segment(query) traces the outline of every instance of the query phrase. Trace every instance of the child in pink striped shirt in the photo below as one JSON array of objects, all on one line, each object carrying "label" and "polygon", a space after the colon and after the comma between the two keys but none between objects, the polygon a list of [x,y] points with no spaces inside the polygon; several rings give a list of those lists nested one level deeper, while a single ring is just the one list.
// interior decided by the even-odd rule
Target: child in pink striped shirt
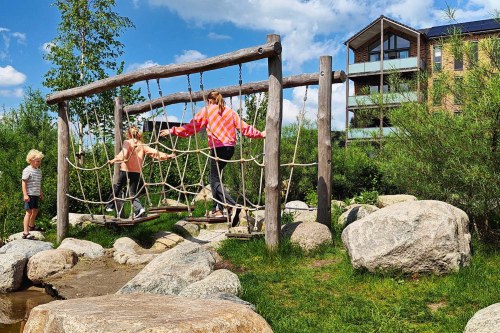
[{"label": "child in pink striped shirt", "polygon": [[[174,127],[160,132],[160,136],[175,135],[181,137],[186,137],[191,136],[200,131],[201,129],[206,128],[208,140],[208,144],[211,149],[211,159],[209,180],[211,187],[212,195],[215,200],[213,209],[209,216],[214,217],[218,217],[223,216],[223,207],[220,202],[235,206],[236,202],[222,185],[219,175],[227,163],[225,161],[230,160],[234,153],[236,142],[236,130],[240,131],[244,136],[251,138],[265,138],[265,131],[261,132],[244,122],[235,111],[230,108],[226,107],[225,102],[221,94],[216,91],[212,91],[207,95],[208,105],[202,108],[198,112],[190,122],[184,126]],[[239,209],[237,209],[235,217],[232,222],[233,226],[237,225],[239,221]],[[231,214],[231,208],[227,211]]]}]

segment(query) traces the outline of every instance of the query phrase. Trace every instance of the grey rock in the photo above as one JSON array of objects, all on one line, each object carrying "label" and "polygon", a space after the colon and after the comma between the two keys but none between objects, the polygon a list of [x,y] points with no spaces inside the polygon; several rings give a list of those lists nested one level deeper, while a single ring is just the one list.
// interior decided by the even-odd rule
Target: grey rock
[{"label": "grey rock", "polygon": [[23,276],[25,267],[28,259],[21,254],[17,253],[10,253],[6,254],[0,254],[0,293],[12,292],[17,290],[21,287],[23,280]]},{"label": "grey rock", "polygon": [[464,333],[500,333],[500,303],[496,303],[489,306],[476,312],[472,318],[468,322],[465,328]]},{"label": "grey rock", "polygon": [[197,282],[191,284],[180,292],[178,296],[194,297],[196,298],[218,293],[230,294],[236,296],[241,292],[241,284],[237,275],[226,269],[220,269],[213,272],[207,277]]},{"label": "grey rock", "polygon": [[272,330],[265,320],[247,306],[228,301],[211,299],[195,299],[176,296],[154,295],[135,295],[110,295],[88,298],[57,301],[35,307],[32,311],[24,329],[24,333],[38,333],[47,332],[70,333],[111,332],[131,333],[144,332],[174,332],[178,333],[207,332],[272,333]]},{"label": "grey rock", "polygon": [[347,226],[353,222],[358,220],[371,214],[380,209],[377,207],[372,205],[362,204],[354,204],[346,207],[346,211],[339,216],[338,220],[338,224]]},{"label": "grey rock", "polygon": [[50,276],[73,267],[78,261],[78,257],[74,251],[67,249],[52,249],[39,252],[30,258],[27,265],[27,277],[35,284],[41,284],[44,279]]},{"label": "grey rock", "polygon": [[323,224],[315,222],[296,222],[283,225],[281,231],[282,237],[286,238],[290,238],[291,242],[296,244],[300,246],[303,250],[308,251],[312,250],[323,244],[330,244],[332,241],[332,236],[331,232],[327,226]]},{"label": "grey rock", "polygon": [[209,250],[195,243],[184,242],[179,245],[161,254],[144,267],[136,276],[118,291],[118,293],[132,293],[136,292],[141,293],[177,294],[190,284],[203,279],[212,273],[215,262],[215,258]]},{"label": "grey rock", "polygon": [[19,254],[23,256],[28,259],[37,253],[45,250],[52,249],[53,247],[52,243],[48,242],[37,241],[37,240],[20,239],[11,242],[7,244],[0,248],[0,254]]},{"label": "grey rock", "polygon": [[74,251],[79,257],[83,256],[91,259],[95,259],[103,256],[105,252],[102,246],[93,242],[85,240],[81,240],[73,238],[67,238],[62,241],[59,247],[61,249],[69,249]]},{"label": "grey rock", "polygon": [[412,273],[430,273],[441,274],[456,271],[462,266],[468,265],[471,257],[470,250],[470,234],[468,230],[469,219],[463,211],[444,202],[428,200],[397,203],[379,210],[347,226],[342,233],[342,241],[350,257],[354,268],[364,268],[372,272],[380,271]]}]

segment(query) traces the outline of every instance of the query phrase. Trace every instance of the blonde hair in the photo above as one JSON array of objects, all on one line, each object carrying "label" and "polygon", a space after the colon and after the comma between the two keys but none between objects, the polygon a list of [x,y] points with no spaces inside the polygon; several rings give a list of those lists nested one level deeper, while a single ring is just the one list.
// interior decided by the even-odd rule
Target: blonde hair
[{"label": "blonde hair", "polygon": [[139,141],[142,141],[142,135],[139,129],[134,125],[133,125],[129,127],[126,132],[126,135],[128,139],[135,139]]},{"label": "blonde hair", "polygon": [[26,157],[26,160],[29,165],[31,161],[35,159],[40,159],[44,158],[44,154],[41,152],[35,149],[31,149],[28,153]]},{"label": "blonde hair", "polygon": [[210,100],[211,99],[215,101],[215,105],[216,103],[219,107],[219,113],[222,113],[225,108],[225,102],[221,94],[217,91],[212,91],[208,94],[207,99],[208,100]]}]

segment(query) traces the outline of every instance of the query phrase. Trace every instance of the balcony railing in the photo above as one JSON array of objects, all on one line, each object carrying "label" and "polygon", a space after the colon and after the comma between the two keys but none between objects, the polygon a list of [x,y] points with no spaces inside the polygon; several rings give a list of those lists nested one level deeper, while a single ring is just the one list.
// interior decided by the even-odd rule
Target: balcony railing
[{"label": "balcony railing", "polygon": [[[425,68],[425,64],[421,59],[419,67],[417,57],[409,57],[411,58],[392,59],[383,61],[383,71],[390,71],[395,70]],[[348,67],[348,75],[374,72],[380,72],[380,61],[376,61],[372,62],[367,62],[350,64]]]},{"label": "balcony railing", "polygon": [[[382,95],[383,104],[400,104],[406,102],[414,102],[418,101],[418,94],[415,90],[410,92],[394,93],[386,93]],[[356,107],[371,106],[375,106],[380,104],[380,94],[374,94],[372,95],[368,95],[348,96],[348,107]]]},{"label": "balcony railing", "polygon": [[[348,139],[374,139],[379,138],[381,137],[381,133],[380,128],[376,127],[374,128],[352,128],[348,130],[347,135]],[[386,136],[396,131],[396,128],[392,127],[383,127],[382,130],[382,136]]]}]

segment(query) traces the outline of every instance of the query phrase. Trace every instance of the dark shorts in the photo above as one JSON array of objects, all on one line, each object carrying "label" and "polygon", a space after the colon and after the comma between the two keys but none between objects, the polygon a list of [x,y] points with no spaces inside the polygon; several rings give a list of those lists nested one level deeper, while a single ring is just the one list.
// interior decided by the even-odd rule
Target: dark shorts
[{"label": "dark shorts", "polygon": [[38,196],[33,196],[29,195],[30,200],[28,201],[30,202],[24,202],[24,207],[26,210],[31,209],[38,209],[39,207],[39,202],[40,197]]}]

